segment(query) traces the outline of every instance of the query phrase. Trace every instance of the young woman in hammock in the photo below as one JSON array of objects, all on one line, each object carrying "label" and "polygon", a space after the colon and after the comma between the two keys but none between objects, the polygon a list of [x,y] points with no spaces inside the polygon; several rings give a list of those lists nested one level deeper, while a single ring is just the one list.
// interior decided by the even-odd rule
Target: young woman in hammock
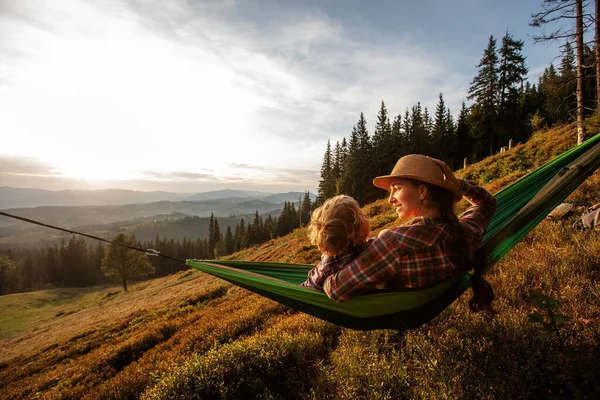
[{"label": "young woman in hammock", "polygon": [[[320,263],[309,275],[313,280],[322,281],[322,289],[333,301],[342,302],[365,291],[378,288],[383,285],[392,290],[426,287],[440,282],[456,274],[472,268],[471,259],[474,253],[480,246],[485,229],[496,210],[496,200],[489,192],[474,183],[456,178],[448,166],[442,161],[421,155],[412,154],[400,158],[390,175],[374,178],[374,185],[390,192],[388,202],[395,207],[400,218],[413,217],[408,223],[383,232],[343,265],[330,262],[325,269]],[[476,271],[473,277],[474,297],[469,304],[474,311],[485,310],[493,312],[490,305],[493,295],[491,288]],[[454,205],[464,197],[472,204],[458,219],[454,211]]]}]

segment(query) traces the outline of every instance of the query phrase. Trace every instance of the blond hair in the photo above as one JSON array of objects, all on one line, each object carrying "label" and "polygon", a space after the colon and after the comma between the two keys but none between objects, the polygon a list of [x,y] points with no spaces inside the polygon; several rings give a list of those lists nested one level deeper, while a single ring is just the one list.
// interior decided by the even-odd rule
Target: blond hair
[{"label": "blond hair", "polygon": [[349,196],[343,195],[339,195],[329,199],[321,206],[314,210],[311,214],[311,220],[308,229],[308,235],[312,244],[316,245],[320,251],[330,255],[339,255],[349,248],[353,245],[364,241],[369,233],[369,229],[362,229],[367,218],[362,211],[356,200]]}]

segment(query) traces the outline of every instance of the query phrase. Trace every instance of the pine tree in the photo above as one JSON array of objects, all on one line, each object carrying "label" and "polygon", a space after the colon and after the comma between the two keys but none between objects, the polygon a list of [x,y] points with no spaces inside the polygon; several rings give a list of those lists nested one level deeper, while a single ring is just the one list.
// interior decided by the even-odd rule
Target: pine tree
[{"label": "pine tree", "polygon": [[231,229],[231,228],[228,224],[226,231],[224,242],[225,242],[225,254],[228,255],[232,254],[234,251],[234,244],[235,246],[233,235]]},{"label": "pine tree", "polygon": [[[478,74],[473,80],[469,89],[468,100],[475,100],[471,110],[471,119],[470,123],[472,127],[471,136],[477,139],[477,148],[475,149],[478,157],[482,157],[486,155],[493,154],[496,143],[495,144],[497,114],[496,109],[498,98],[498,59],[496,49],[496,41],[491,35],[487,47],[480,62],[477,66],[478,70]],[[485,153],[485,145],[487,145],[488,151]]]},{"label": "pine tree", "polygon": [[397,160],[395,156],[397,152],[395,148],[394,138],[392,134],[392,128],[389,119],[387,109],[384,102],[382,100],[372,139],[373,152],[374,156],[372,162],[374,166],[373,171],[375,175],[381,175],[389,173]]},{"label": "pine tree", "polygon": [[308,225],[310,219],[310,215],[312,207],[311,203],[310,194],[308,191],[306,191],[300,207],[300,218],[302,222],[303,227],[304,226]]},{"label": "pine tree", "polygon": [[212,240],[214,244],[213,253],[210,253],[211,257],[214,253],[215,255],[215,250],[219,242],[222,241],[222,236],[217,218],[214,218],[213,240]]},{"label": "pine tree", "polygon": [[443,160],[447,162],[449,153],[448,142],[449,132],[447,132],[448,126],[446,122],[446,108],[442,93],[440,91],[438,105],[437,103],[433,127],[431,135],[431,142],[430,149],[428,153],[432,156]]},{"label": "pine tree", "polygon": [[[393,153],[394,165],[401,156],[407,154],[406,148],[407,148],[406,142],[406,138],[402,130],[402,117],[399,113],[394,119],[391,128],[393,144]],[[392,171],[391,170],[384,172],[387,174]]]},{"label": "pine tree", "polygon": [[234,235],[235,241],[235,251],[239,251],[244,249],[248,247],[248,238],[247,233],[246,224],[243,218],[242,218],[239,225],[236,226],[235,237]]},{"label": "pine tree", "polygon": [[538,87],[543,106],[540,111],[542,112],[541,116],[545,119],[547,123],[551,125],[557,122],[566,122],[569,117],[568,111],[564,113],[565,105],[564,99],[562,96],[562,78],[557,73],[553,64],[551,64],[540,77]]},{"label": "pine tree", "polygon": [[498,86],[499,91],[498,114],[498,139],[501,144],[507,144],[509,139],[526,140],[529,131],[527,128],[527,121],[521,112],[520,105],[520,97],[523,90],[523,83],[528,70],[525,64],[525,58],[522,53],[524,42],[514,39],[508,31],[503,38],[499,51]]},{"label": "pine tree", "polygon": [[342,157],[342,147],[339,141],[336,141],[336,144],[334,148],[333,155],[333,163],[331,173],[331,178],[334,183],[334,195],[340,194],[338,191],[341,177],[342,165],[343,162]]},{"label": "pine tree", "polygon": [[211,259],[214,255],[214,250],[216,246],[215,235],[215,219],[213,214],[212,212],[209,221],[208,243],[208,248],[209,256]]},{"label": "pine tree", "polygon": [[93,277],[89,276],[93,273],[87,268],[89,267],[87,255],[88,254],[86,242],[83,238],[77,238],[72,235],[66,247],[63,260],[63,266],[66,279],[64,283],[68,286],[86,286],[93,283]]},{"label": "pine tree", "polygon": [[410,132],[409,140],[411,149],[411,153],[424,154],[428,154],[430,150],[431,141],[429,127],[432,123],[431,123],[427,109],[423,109],[419,101],[411,110],[410,117],[404,119],[410,123],[409,133]]},{"label": "pine tree", "polygon": [[[346,172],[347,167],[348,151],[348,144],[345,136],[342,140],[340,147],[339,156],[337,157],[336,162],[339,166],[339,174],[336,181],[336,192],[335,190],[336,195],[345,194],[344,179]],[[317,206],[319,203],[315,202],[314,206]]]},{"label": "pine tree", "polygon": [[366,204],[377,199],[375,188],[372,184],[372,180],[375,175],[373,167],[373,159],[374,155],[371,141],[367,127],[367,122],[362,111],[361,113],[356,128],[358,140],[358,147],[354,154],[355,179],[354,196],[358,203],[362,205]]},{"label": "pine tree", "polygon": [[323,162],[321,169],[321,178],[319,182],[318,191],[318,201],[320,205],[326,200],[334,196],[335,194],[335,178],[333,174],[333,162],[331,150],[330,141],[327,141],[326,151],[324,155]]},{"label": "pine tree", "polygon": [[275,222],[270,213],[265,221],[264,226],[265,241],[266,240],[271,240],[276,235],[275,230]]},{"label": "pine tree", "polygon": [[101,269],[104,274],[107,278],[121,281],[123,285],[124,291],[127,291],[127,281],[148,276],[154,272],[153,266],[149,263],[145,254],[120,246],[125,245],[135,246],[136,242],[134,237],[127,237],[123,234],[119,234],[106,249]]},{"label": "pine tree", "polygon": [[405,111],[404,117],[401,122],[401,134],[404,138],[404,141],[406,145],[405,153],[408,154],[415,153],[415,144],[413,140],[414,136],[412,132],[412,126],[413,126],[411,114],[408,108]]},{"label": "pine tree", "polygon": [[563,50],[563,56],[559,68],[559,75],[555,90],[557,90],[556,97],[558,97],[555,105],[559,120],[563,122],[568,122],[576,120],[577,106],[577,76],[576,63],[574,51],[570,42],[566,41]]},{"label": "pine tree", "polygon": [[472,147],[469,133],[471,129],[468,123],[469,113],[465,103],[463,102],[457,121],[455,135],[455,143],[452,145],[455,150],[455,169],[464,166],[464,158],[468,158],[470,156]]}]

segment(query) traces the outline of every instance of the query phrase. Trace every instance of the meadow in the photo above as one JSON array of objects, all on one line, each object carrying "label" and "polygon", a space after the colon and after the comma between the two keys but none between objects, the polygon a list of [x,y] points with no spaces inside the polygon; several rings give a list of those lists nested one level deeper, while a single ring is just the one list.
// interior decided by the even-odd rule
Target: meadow
[{"label": "meadow", "polygon": [[[362,332],[341,328],[293,310],[225,282],[193,270],[132,285],[126,294],[117,286],[34,292],[0,297],[0,399],[137,399],[275,398],[322,399],[571,399],[600,398],[600,231],[576,231],[572,226],[585,207],[600,202],[600,171],[596,172],[566,200],[575,204],[573,215],[561,221],[545,220],[485,275],[495,289],[497,314],[492,320],[468,310],[468,292],[430,323],[402,334],[388,329]],[[530,141],[462,170],[457,175],[479,181],[493,193],[575,144],[575,125],[571,125],[536,133]],[[318,261],[319,253],[308,241],[305,228],[228,257],[235,259],[311,263]],[[393,211],[383,199],[365,207],[374,233],[398,223]]]}]

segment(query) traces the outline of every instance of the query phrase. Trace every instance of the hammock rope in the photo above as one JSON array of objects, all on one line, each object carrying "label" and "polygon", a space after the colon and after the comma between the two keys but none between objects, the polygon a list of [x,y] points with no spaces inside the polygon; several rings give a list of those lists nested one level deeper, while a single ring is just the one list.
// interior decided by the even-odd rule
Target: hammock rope
[{"label": "hammock rope", "polygon": [[185,263],[186,260],[177,258],[160,252],[154,249],[143,249],[139,247],[129,245],[122,243],[116,243],[100,237],[52,225],[43,223],[35,220],[15,215],[0,211],[0,215],[19,220],[29,223],[53,229],[73,234],[79,235],[104,242],[111,244],[115,244],[128,249],[142,252],[149,256],[157,256],[172,260],[181,262]]}]

